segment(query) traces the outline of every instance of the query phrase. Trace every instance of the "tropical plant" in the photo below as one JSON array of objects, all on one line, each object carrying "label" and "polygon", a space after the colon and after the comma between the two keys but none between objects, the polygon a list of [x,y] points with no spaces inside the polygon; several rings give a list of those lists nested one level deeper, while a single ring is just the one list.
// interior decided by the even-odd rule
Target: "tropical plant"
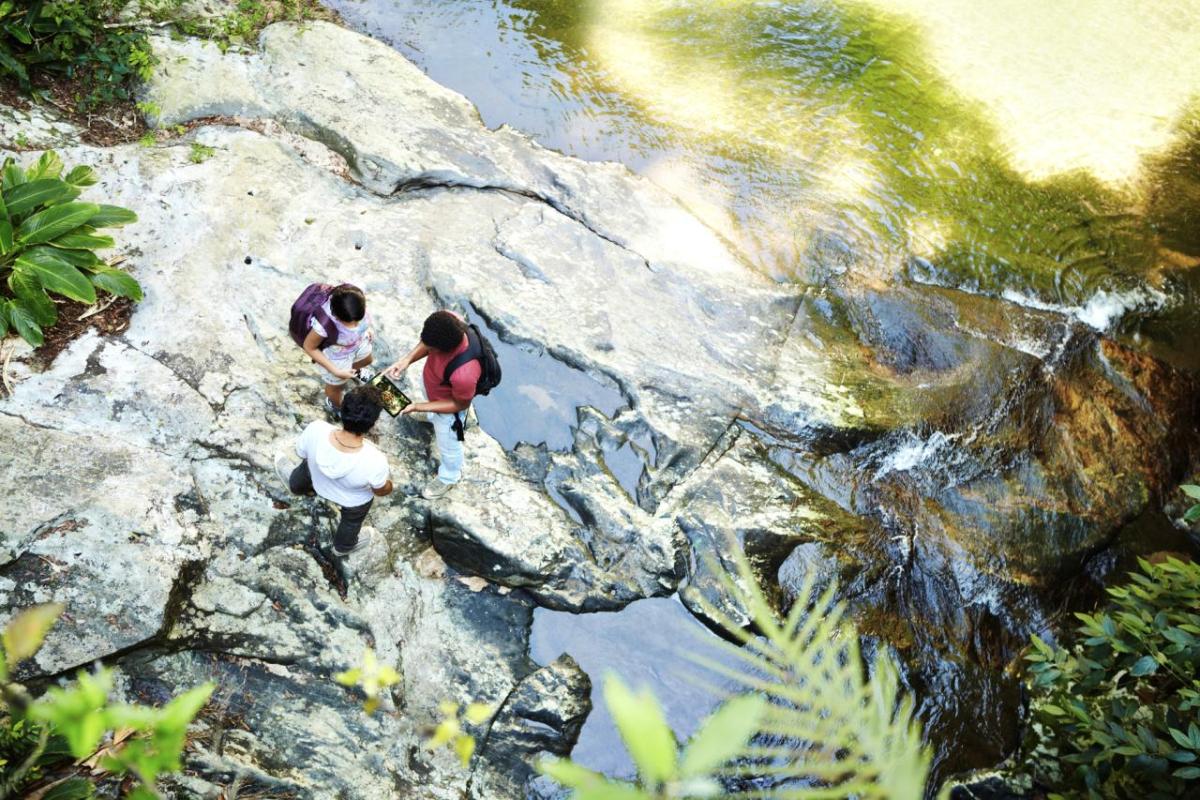
[{"label": "tropical plant", "polygon": [[[1200,502],[1190,506],[1185,512],[1183,516],[1183,520],[1188,523],[1193,523],[1200,520]],[[1190,498],[1194,500],[1200,501],[1200,486],[1185,484],[1180,487],[1183,492]]]},{"label": "tropical plant", "polygon": [[130,275],[102,260],[94,251],[114,246],[114,240],[96,229],[127,225],[138,218],[131,210],[111,205],[75,202],[83,188],[97,183],[97,175],[92,168],[80,164],[63,175],[64,164],[56,153],[48,150],[27,170],[9,158],[3,162],[0,195],[0,276],[8,292],[0,289],[0,338],[12,328],[34,347],[43,343],[43,330],[57,321],[58,311],[48,291],[85,303],[96,303],[98,290],[140,301],[142,289]]},{"label": "tropical plant", "polygon": [[1035,781],[1060,793],[1051,797],[1126,798],[1173,798],[1200,795],[1200,628],[1200,565],[1171,558],[1155,563],[1139,559],[1140,573],[1132,573],[1130,584],[1109,588],[1110,606],[1097,614],[1076,614],[1082,624],[1069,647],[1052,647],[1034,636],[1032,652],[1027,655],[1032,683],[1031,723],[1022,764]]},{"label": "tropical plant", "polygon": [[448,745],[454,750],[464,768],[468,765],[476,747],[476,738],[467,730],[469,726],[478,726],[490,719],[495,710],[491,705],[474,701],[466,705],[446,700],[438,705],[443,718],[428,737],[426,744],[431,751]]},{"label": "tropical plant", "polygon": [[116,22],[116,17],[125,4],[116,0],[35,0],[24,2],[0,1],[0,74],[15,78],[24,91],[31,91],[37,73],[55,74],[79,81],[80,92],[77,100],[84,109],[131,98],[135,80],[149,78],[153,60],[145,32],[134,26]]},{"label": "tropical plant", "polygon": [[[0,654],[0,800],[25,796],[34,791],[45,800],[78,800],[95,796],[92,781],[77,774],[82,766],[92,775],[134,776],[139,783],[126,797],[135,800],[157,799],[156,780],[162,773],[181,769],[180,756],[186,740],[187,726],[209,699],[214,685],[206,683],[180,695],[161,708],[111,703],[112,672],[104,667],[91,674],[80,670],[74,685],[52,688],[35,700],[24,685],[12,679],[9,671],[38,651],[45,636],[64,609],[61,604],[45,604],[18,613],[5,628]],[[67,774],[50,777],[47,772],[55,768]]]},{"label": "tropical plant", "polygon": [[694,655],[696,661],[741,689],[707,720],[681,752],[657,704],[649,694],[634,695],[618,681],[605,682],[605,700],[639,773],[637,784],[612,779],[567,760],[545,760],[539,766],[543,772],[573,790],[574,800],[643,800],[694,797],[809,799],[854,797],[920,800],[924,795],[932,755],[922,743],[911,700],[900,695],[897,669],[881,648],[868,671],[854,626],[844,618],[844,606],[833,601],[837,587],[829,586],[815,601],[811,574],[785,619],[780,620],[760,587],[744,554],[734,547],[736,575],[722,574],[727,592],[747,609],[759,634],[752,633],[706,602],[705,613],[718,622],[740,646],[716,639],[725,658]]},{"label": "tropical plant", "polygon": [[380,664],[377,657],[372,649],[368,648],[364,650],[360,665],[335,675],[334,680],[341,685],[348,687],[359,686],[365,695],[364,710],[367,714],[372,714],[379,706],[381,692],[400,681],[400,674],[389,665]]}]

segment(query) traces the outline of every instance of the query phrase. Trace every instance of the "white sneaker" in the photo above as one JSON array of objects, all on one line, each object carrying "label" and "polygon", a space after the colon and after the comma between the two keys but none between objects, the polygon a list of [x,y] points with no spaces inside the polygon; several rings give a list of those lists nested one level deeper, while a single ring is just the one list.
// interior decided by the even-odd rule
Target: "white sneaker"
[{"label": "white sneaker", "polygon": [[358,540],[354,546],[348,550],[344,551],[340,550],[336,547],[332,547],[332,551],[335,556],[343,558],[355,552],[362,550],[371,546],[377,537],[375,529],[369,526],[365,526],[360,529]]},{"label": "white sneaker", "polygon": [[447,483],[435,477],[424,486],[421,491],[421,496],[426,499],[433,500],[439,499],[445,496],[453,489],[456,484]]},{"label": "white sneaker", "polygon": [[331,416],[334,421],[341,421],[341,416],[340,409],[334,406],[330,398],[326,396],[323,401],[323,407],[327,414]]}]

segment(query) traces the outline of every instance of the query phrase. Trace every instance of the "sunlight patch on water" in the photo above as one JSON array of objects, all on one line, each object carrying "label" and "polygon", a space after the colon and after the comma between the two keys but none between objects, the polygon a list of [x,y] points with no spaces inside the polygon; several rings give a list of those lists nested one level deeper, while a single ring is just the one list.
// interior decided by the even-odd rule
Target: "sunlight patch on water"
[{"label": "sunlight patch on water", "polygon": [[1117,182],[1134,178],[1144,154],[1169,145],[1182,111],[1200,92],[1200,1],[1145,2],[1141,0],[1073,0],[1049,3],[1042,0],[993,0],[987,3],[958,0],[865,0],[886,12],[901,13],[917,20],[930,45],[927,56],[956,88],[987,105],[1016,168],[1035,180],[1082,167],[1104,181]]}]

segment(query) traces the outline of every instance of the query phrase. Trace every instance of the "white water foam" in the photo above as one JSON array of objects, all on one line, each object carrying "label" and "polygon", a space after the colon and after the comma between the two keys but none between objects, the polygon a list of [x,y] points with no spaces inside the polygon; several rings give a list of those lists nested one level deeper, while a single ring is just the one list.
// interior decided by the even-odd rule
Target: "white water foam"
[{"label": "white water foam", "polygon": [[1026,307],[1069,315],[1099,332],[1107,332],[1129,312],[1135,310],[1155,311],[1164,307],[1168,299],[1164,293],[1148,287],[1141,287],[1124,292],[1099,290],[1083,306],[1065,306],[1046,302],[1012,289],[1006,289],[1002,294],[1003,299]]},{"label": "white water foam", "polygon": [[910,433],[906,442],[898,446],[885,457],[876,472],[877,479],[890,473],[908,471],[932,458],[958,438],[959,434],[948,434],[938,431],[923,439]]}]

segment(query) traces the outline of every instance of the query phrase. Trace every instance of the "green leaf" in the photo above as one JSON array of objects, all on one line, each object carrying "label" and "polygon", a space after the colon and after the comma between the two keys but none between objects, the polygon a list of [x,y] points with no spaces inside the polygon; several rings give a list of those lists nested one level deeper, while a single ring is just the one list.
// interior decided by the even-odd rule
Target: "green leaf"
[{"label": "green leaf", "polygon": [[162,709],[160,720],[157,728],[161,731],[175,731],[184,732],[196,715],[207,703],[216,685],[210,682],[196,687],[176,697]]},{"label": "green leaf", "polygon": [[352,668],[352,669],[341,672],[334,675],[334,681],[342,686],[351,687],[357,685],[362,676],[362,670],[358,668]]},{"label": "green leaf", "polygon": [[9,300],[6,304],[6,315],[13,327],[22,338],[31,345],[35,347],[41,346],[44,340],[42,329],[37,323],[29,309],[19,300]]},{"label": "green leaf", "polygon": [[1194,505],[1186,511],[1183,517],[1184,520],[1189,523],[1195,522],[1200,519],[1200,505]]},{"label": "green leaf", "polygon": [[10,328],[11,324],[8,314],[8,305],[4,302],[0,302],[0,339],[7,335]]},{"label": "green leaf", "polygon": [[68,262],[58,257],[48,248],[33,248],[16,259],[14,270],[14,274],[27,271],[38,279],[44,289],[56,292],[71,299],[86,303],[94,303],[96,298],[95,289],[91,280]]},{"label": "green leaf", "polygon": [[1200,778],[1200,767],[1184,767],[1174,771],[1174,777],[1186,780],[1191,780],[1196,778]]},{"label": "green leaf", "polygon": [[566,787],[573,789],[572,800],[653,800],[650,795],[627,783],[614,781],[601,774],[583,767],[567,759],[544,758],[536,764],[538,771]]},{"label": "green leaf", "polygon": [[1141,677],[1155,673],[1158,668],[1158,664],[1153,656],[1143,656],[1136,661],[1130,669],[1130,675],[1137,677]]},{"label": "green leaf", "polygon": [[65,249],[54,247],[54,242],[47,245],[38,245],[39,249],[43,248],[48,249],[58,258],[78,268],[88,271],[99,269],[108,268],[107,263],[94,253],[89,250],[81,250]]},{"label": "green leaf", "polygon": [[96,234],[96,228],[90,225],[84,225],[60,236],[48,243],[53,246],[59,248],[77,250],[91,250],[111,248],[116,243],[112,237]]},{"label": "green leaf", "polygon": [[758,729],[758,724],[767,706],[767,701],[759,695],[743,695],[730,700],[704,722],[703,727],[694,735],[684,751],[680,767],[680,775],[684,777],[703,775],[737,756],[743,749]]},{"label": "green leaf", "polygon": [[464,734],[457,737],[454,742],[454,749],[460,760],[461,764],[464,768],[468,766],[471,758],[474,753],[476,745],[475,738],[470,735]]},{"label": "green leaf", "polygon": [[23,184],[27,180],[25,172],[21,167],[9,158],[4,165],[2,186],[4,191],[6,191],[13,187]]},{"label": "green leaf", "polygon": [[468,705],[464,713],[464,717],[467,722],[473,725],[479,725],[487,721],[491,716],[494,710],[492,706],[485,703],[473,702]]},{"label": "green leaf", "polygon": [[1186,495],[1195,500],[1200,500],[1200,486],[1188,484],[1185,484],[1179,487]]},{"label": "green leaf", "polygon": [[605,701],[625,744],[645,784],[652,786],[671,779],[676,771],[677,743],[658,702],[651,692],[644,690],[636,695],[615,675],[611,675],[605,680],[604,693]]},{"label": "green leaf", "polygon": [[49,178],[57,180],[63,169],[64,165],[57,153],[52,150],[44,152],[38,160],[27,172],[27,180],[32,181]]},{"label": "green leaf", "polygon": [[[27,310],[33,320],[42,326],[52,325],[57,319],[57,309],[55,305],[46,293],[37,277],[23,271],[15,271],[10,274],[8,281],[10,289],[23,308]],[[15,325],[17,322],[16,317],[11,315],[11,308],[10,315]]]},{"label": "green leaf", "polygon": [[103,668],[98,674],[93,675],[80,671],[75,685],[68,688],[52,687],[30,707],[30,717],[52,723],[58,733],[65,738],[75,759],[84,758],[93,752],[105,732],[103,710],[112,687],[112,672]]},{"label": "green leaf", "polygon": [[88,800],[94,797],[93,784],[82,778],[71,778],[63,782],[55,785],[42,795],[42,800]]},{"label": "green leaf", "polygon": [[67,183],[78,188],[84,188],[98,183],[98,176],[94,169],[86,165],[80,165],[73,168],[63,179]]},{"label": "green leaf", "polygon": [[27,245],[38,244],[50,241],[86,223],[98,213],[99,205],[75,202],[51,207],[34,214],[22,222],[17,233],[17,242]]},{"label": "green leaf", "polygon": [[13,247],[13,230],[11,222],[7,217],[0,217],[0,255],[6,255],[12,251]]},{"label": "green leaf", "polygon": [[97,212],[86,222],[95,228],[112,227],[120,227],[137,221],[138,217],[133,211],[118,206],[101,204]]},{"label": "green leaf", "polygon": [[1178,745],[1185,748],[1191,748],[1192,745],[1187,735],[1181,731],[1173,728],[1168,728],[1168,732]]},{"label": "green leaf", "polygon": [[49,603],[28,608],[15,616],[7,625],[3,634],[3,643],[8,663],[14,665],[31,656],[40,648],[46,634],[66,607],[60,603]]},{"label": "green leaf", "polygon": [[79,190],[55,178],[46,178],[29,181],[4,192],[3,197],[6,204],[8,215],[13,218],[23,215],[40,206],[48,206],[74,199],[79,195]]}]

